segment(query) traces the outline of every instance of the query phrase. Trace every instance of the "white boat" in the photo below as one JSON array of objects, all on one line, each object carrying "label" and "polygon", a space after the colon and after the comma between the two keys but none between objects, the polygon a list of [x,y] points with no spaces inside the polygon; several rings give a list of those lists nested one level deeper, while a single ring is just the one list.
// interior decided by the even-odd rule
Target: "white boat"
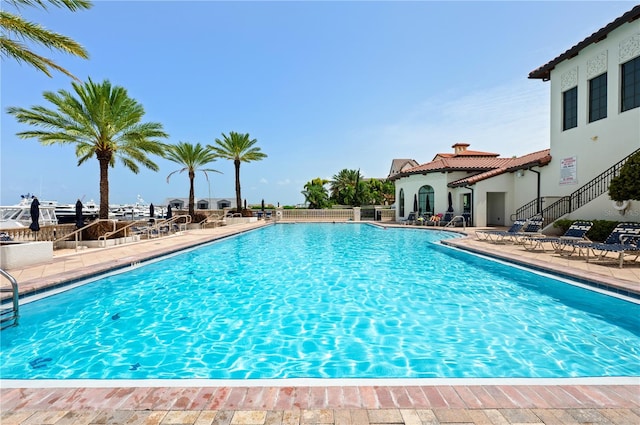
[{"label": "white boat", "polygon": [[[56,203],[56,215],[58,219],[59,223],[76,223],[76,209],[75,204],[60,204]],[[99,205],[92,200],[89,201],[83,204],[83,210],[82,208],[83,219],[89,221],[97,219],[99,216]]]},{"label": "white boat", "polygon": [[[30,207],[34,196],[30,195],[23,195],[20,203],[12,206],[0,206],[0,229],[28,228],[31,223]],[[40,213],[39,222],[39,226],[54,225],[58,224],[56,212],[56,203],[53,201],[40,201],[39,208]]]},{"label": "white boat", "polygon": [[137,202],[132,204],[110,205],[109,209],[116,219],[123,220],[137,220],[151,217],[150,216],[150,210],[149,212],[150,205],[145,202],[140,195],[137,195]]}]

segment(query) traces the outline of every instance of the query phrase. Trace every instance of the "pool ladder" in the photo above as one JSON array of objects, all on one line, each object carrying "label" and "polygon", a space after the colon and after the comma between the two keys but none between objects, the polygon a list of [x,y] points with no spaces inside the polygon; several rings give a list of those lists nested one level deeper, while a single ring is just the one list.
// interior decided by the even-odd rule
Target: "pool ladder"
[{"label": "pool ladder", "polygon": [[463,230],[463,232],[466,228],[466,220],[464,216],[458,215],[459,216],[455,216],[443,227],[454,227],[456,222],[462,222]]},{"label": "pool ladder", "polygon": [[4,287],[0,288],[0,293],[12,292],[12,299],[11,306],[5,306],[4,303],[0,305],[0,329],[4,329],[11,326],[17,326],[19,317],[19,297],[18,284],[15,278],[10,274],[2,269],[0,269],[0,274],[11,282],[11,288]]}]

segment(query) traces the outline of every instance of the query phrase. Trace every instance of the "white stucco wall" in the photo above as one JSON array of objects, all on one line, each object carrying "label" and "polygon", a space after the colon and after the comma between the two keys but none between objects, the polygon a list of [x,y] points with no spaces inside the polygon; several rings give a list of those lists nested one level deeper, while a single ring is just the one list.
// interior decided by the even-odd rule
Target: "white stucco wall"
[{"label": "white stucco wall", "polygon": [[[568,195],[640,147],[640,107],[621,113],[620,89],[621,81],[621,64],[640,56],[640,33],[638,23],[634,22],[620,27],[610,33],[604,40],[586,47],[575,57],[560,63],[551,71],[550,92],[551,109],[550,126],[550,144],[552,160],[549,166],[543,168],[542,181],[542,196],[561,196]],[[589,80],[603,73],[607,72],[607,118],[588,123]],[[562,131],[562,93],[576,85],[578,89],[578,118],[577,127]],[[576,184],[560,185],[562,159],[573,157],[576,161]],[[605,202],[595,202],[587,208],[582,209],[582,213],[590,215],[576,218],[611,219],[610,211]]]}]

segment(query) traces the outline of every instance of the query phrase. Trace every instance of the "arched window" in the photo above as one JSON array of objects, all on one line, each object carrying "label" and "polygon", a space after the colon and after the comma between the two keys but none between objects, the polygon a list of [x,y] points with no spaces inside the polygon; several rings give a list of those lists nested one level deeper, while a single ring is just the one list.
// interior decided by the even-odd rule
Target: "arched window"
[{"label": "arched window", "polygon": [[434,199],[434,191],[432,187],[428,185],[420,187],[418,194],[419,208],[418,214],[422,215],[430,217],[430,216],[434,215],[435,208]]},{"label": "arched window", "polygon": [[399,195],[399,209],[400,207],[399,215],[400,217],[404,217],[405,215],[405,206],[404,191],[401,187]]}]

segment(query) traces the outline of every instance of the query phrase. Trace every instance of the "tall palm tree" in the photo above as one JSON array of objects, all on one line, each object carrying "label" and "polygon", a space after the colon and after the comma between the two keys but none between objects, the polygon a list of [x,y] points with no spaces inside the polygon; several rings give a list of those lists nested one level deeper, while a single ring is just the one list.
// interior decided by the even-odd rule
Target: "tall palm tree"
[{"label": "tall palm tree", "polygon": [[207,145],[211,149],[221,158],[233,160],[235,169],[235,179],[236,201],[237,210],[239,213],[242,209],[242,202],[240,180],[240,166],[241,162],[249,162],[262,160],[268,156],[258,147],[253,147],[257,143],[257,139],[251,139],[248,133],[243,134],[234,132],[230,132],[228,136],[222,133],[222,139],[215,138],[215,145]]},{"label": "tall palm tree", "polygon": [[[49,30],[35,23],[26,20],[16,14],[0,9],[0,57],[11,57],[18,62],[27,64],[36,68],[51,77],[51,70],[57,70],[79,81],[75,76],[48,58],[37,54],[23,42],[28,41],[52,51],[59,51],[86,59],[88,58],[88,54],[84,48],[72,39],[68,37]],[[22,6],[34,6],[47,10],[47,4],[60,8],[66,8],[72,12],[82,9],[89,9],[92,5],[91,1],[85,0],[6,0],[2,3],[8,3],[18,9]]]},{"label": "tall palm tree", "polygon": [[139,164],[158,172],[158,166],[148,158],[148,153],[162,156],[166,146],[157,139],[169,137],[163,130],[161,124],[153,122],[141,123],[145,112],[141,104],[128,96],[124,88],[112,85],[107,79],[101,84],[97,84],[90,80],[84,84],[72,82],[74,93],[64,90],[53,92],[44,92],[44,98],[54,106],[52,110],[42,106],[35,106],[30,109],[10,107],[6,110],[9,114],[15,116],[18,122],[41,128],[17,133],[21,139],[35,138],[45,146],[56,144],[74,144],[79,166],[95,155],[99,163],[100,171],[100,219],[107,219],[109,210],[109,190],[108,169],[115,166],[116,159],[135,174],[139,172]]},{"label": "tall palm tree", "polygon": [[218,170],[206,168],[199,168],[209,163],[214,162],[217,158],[216,154],[199,143],[193,144],[184,142],[180,142],[175,145],[169,145],[165,154],[165,158],[183,166],[181,169],[174,171],[167,176],[167,182],[169,182],[171,176],[176,173],[181,173],[187,171],[190,185],[189,190],[189,194],[188,213],[192,218],[195,214],[195,204],[194,183],[196,171],[202,171],[209,182],[208,172],[212,172],[221,173]]}]

